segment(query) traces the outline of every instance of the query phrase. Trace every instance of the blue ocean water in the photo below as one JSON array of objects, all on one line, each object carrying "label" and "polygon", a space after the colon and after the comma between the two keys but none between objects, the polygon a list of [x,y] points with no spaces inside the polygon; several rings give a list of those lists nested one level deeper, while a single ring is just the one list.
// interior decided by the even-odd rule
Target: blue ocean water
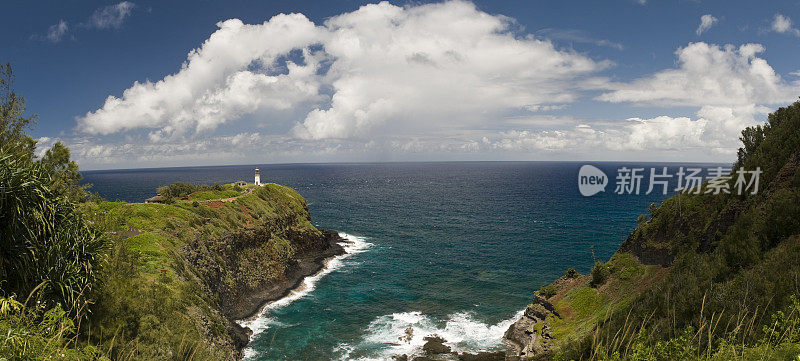
[{"label": "blue ocean water", "polygon": [[[92,190],[111,200],[140,201],[153,195],[156,187],[176,181],[200,183],[252,181],[253,168],[260,167],[263,180],[293,187],[308,200],[313,223],[319,227],[339,230],[358,242],[347,257],[335,261],[324,274],[309,280],[307,290],[269,307],[264,316],[251,323],[259,332],[251,341],[249,356],[256,360],[387,360],[393,355],[417,351],[427,334],[439,334],[458,351],[476,351],[499,347],[503,333],[529,302],[533,291],[561,275],[568,266],[587,273],[592,263],[592,246],[596,257],[606,261],[635,226],[637,216],[646,212],[647,206],[666,197],[659,189],[648,195],[614,195],[614,178],[619,167],[645,167],[642,194],[647,190],[649,168],[667,166],[673,175],[680,164],[593,163],[611,178],[607,191],[591,197],[581,197],[576,184],[581,163],[523,162],[457,162],[453,163],[298,164],[147,169],[82,172],[86,182],[94,184]],[[401,340],[410,326],[413,337]]]}]

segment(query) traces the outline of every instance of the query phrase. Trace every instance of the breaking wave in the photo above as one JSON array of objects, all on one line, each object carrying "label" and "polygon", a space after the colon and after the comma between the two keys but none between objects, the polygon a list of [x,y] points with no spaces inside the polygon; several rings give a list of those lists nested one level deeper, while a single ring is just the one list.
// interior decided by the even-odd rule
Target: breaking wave
[{"label": "breaking wave", "polygon": [[[353,255],[366,251],[372,244],[366,241],[364,237],[360,237],[344,233],[339,233],[340,237],[346,240],[346,242],[341,243],[346,253],[331,258],[319,272],[311,276],[305,277],[301,284],[284,297],[268,303],[262,307],[257,316],[249,319],[237,321],[240,325],[251,329],[253,333],[250,338],[251,340],[257,335],[274,325],[279,325],[279,323],[270,317],[271,311],[282,308],[307,295],[315,289],[316,285],[320,279],[338,269],[344,265],[343,260]],[[247,347],[244,352],[245,360],[253,357],[256,353],[251,347]]]},{"label": "breaking wave", "polygon": [[395,313],[381,316],[372,321],[367,328],[365,336],[355,345],[343,344],[338,346],[335,352],[340,355],[340,360],[356,360],[361,361],[384,360],[391,360],[392,356],[405,354],[410,356],[420,354],[423,346],[426,342],[423,338],[434,335],[446,340],[445,344],[451,347],[454,352],[475,352],[491,350],[501,346],[503,334],[515,321],[521,317],[524,311],[520,311],[510,318],[493,325],[476,320],[472,312],[460,312],[449,315],[443,320],[439,320],[416,311],[412,312]]}]

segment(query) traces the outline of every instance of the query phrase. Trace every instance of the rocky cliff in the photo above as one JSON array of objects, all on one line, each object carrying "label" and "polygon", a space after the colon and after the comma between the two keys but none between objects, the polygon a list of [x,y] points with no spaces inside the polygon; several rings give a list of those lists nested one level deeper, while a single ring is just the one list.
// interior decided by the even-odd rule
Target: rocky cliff
[{"label": "rocky cliff", "polygon": [[103,278],[105,286],[98,296],[92,323],[100,339],[113,340],[114,351],[134,359],[171,359],[190,355],[193,360],[238,360],[248,342],[250,332],[234,322],[255,314],[264,303],[284,296],[307,276],[319,272],[326,259],[345,252],[339,243],[343,241],[336,232],[316,229],[311,223],[305,200],[292,189],[272,184],[247,191],[243,196],[224,201],[178,201],[171,204],[108,202],[86,205],[84,213],[92,215],[96,223],[105,225],[114,241],[113,251]]}]

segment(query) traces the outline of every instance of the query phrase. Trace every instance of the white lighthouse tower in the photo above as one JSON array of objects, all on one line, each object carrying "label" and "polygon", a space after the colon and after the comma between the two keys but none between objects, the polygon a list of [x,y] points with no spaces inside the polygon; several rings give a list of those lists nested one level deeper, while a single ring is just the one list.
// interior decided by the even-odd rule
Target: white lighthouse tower
[{"label": "white lighthouse tower", "polygon": [[258,168],[256,168],[255,171],[254,181],[255,185],[259,186],[261,185],[260,176],[260,172]]}]

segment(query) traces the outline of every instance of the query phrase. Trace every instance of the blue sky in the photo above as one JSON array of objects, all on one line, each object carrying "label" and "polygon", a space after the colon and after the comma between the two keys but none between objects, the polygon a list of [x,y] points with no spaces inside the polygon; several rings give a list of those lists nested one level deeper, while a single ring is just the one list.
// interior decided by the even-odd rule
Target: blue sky
[{"label": "blue sky", "polygon": [[[757,3],[746,1],[560,1],[394,2],[383,4],[349,1],[207,1],[191,2],[9,1],[3,5],[8,16],[0,27],[0,61],[13,63],[17,91],[27,98],[30,111],[40,116],[32,133],[44,148],[58,139],[70,145],[82,169],[280,162],[457,160],[628,160],[729,161],[735,158],[735,136],[741,128],[764,120],[766,111],[798,99],[800,60],[800,2],[793,0]],[[181,70],[189,52],[200,48],[195,64]],[[213,33],[225,38],[203,46]],[[290,18],[272,18],[281,13],[303,14]],[[705,14],[707,27],[699,29]]]}]

